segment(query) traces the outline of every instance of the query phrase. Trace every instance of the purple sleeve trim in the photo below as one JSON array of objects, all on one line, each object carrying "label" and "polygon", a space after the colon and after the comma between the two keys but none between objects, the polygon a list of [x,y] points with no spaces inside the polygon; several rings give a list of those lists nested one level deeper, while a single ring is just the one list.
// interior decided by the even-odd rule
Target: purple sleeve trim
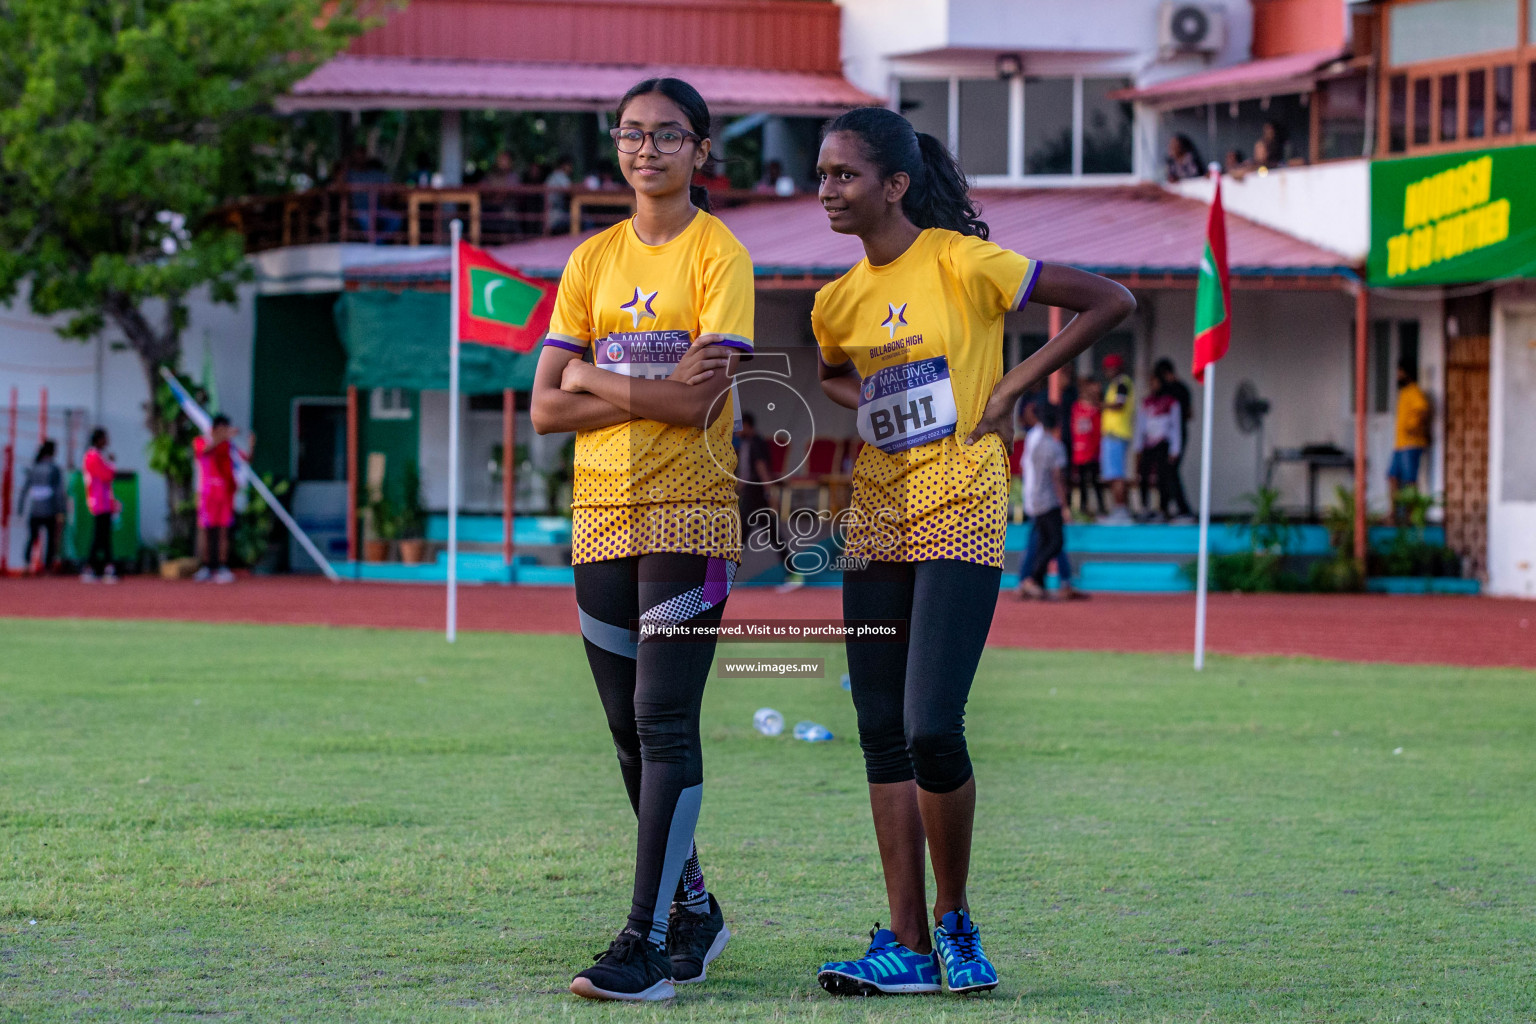
[{"label": "purple sleeve trim", "polygon": [[545,346],[553,346],[578,354],[584,354],[586,350],[585,347],[547,337],[544,342]]},{"label": "purple sleeve trim", "polygon": [[1038,280],[1042,266],[1038,260],[1032,260],[1030,273],[1020,288],[1020,294],[1012,309],[1016,311],[1022,310],[1029,300]]},{"label": "purple sleeve trim", "polygon": [[750,354],[753,350],[753,346],[746,342],[731,338],[727,338],[718,343],[723,346],[733,348]]}]

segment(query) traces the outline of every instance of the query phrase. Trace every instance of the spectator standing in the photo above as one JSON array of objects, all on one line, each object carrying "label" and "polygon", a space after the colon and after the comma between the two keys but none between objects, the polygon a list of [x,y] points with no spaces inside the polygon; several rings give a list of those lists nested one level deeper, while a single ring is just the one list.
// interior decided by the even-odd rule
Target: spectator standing
[{"label": "spectator standing", "polygon": [[17,506],[18,518],[25,516],[28,526],[26,561],[30,565],[41,542],[40,574],[49,573],[55,560],[65,517],[65,495],[61,468],[55,462],[56,442],[45,438],[37,451],[34,462],[28,469],[24,478]]},{"label": "spectator standing", "polygon": [[[1026,599],[1045,598],[1045,578],[1049,565],[1061,555],[1064,549],[1064,526],[1069,513],[1065,507],[1067,497],[1064,474],[1067,465],[1066,450],[1052,432],[1057,425],[1055,408],[1030,404],[1024,408],[1024,418],[1027,429],[1024,458],[1023,500],[1025,512],[1031,518],[1032,553],[1026,553],[1027,560],[1020,574],[1019,597]],[[1073,597],[1069,574],[1061,579],[1062,597]]]},{"label": "spectator standing", "polygon": [[1103,359],[1103,367],[1108,380],[1102,404],[1101,421],[1100,477],[1110,488],[1112,505],[1103,522],[1110,525],[1126,525],[1132,522],[1127,506],[1128,495],[1127,474],[1128,459],[1135,432],[1135,389],[1133,379],[1123,372],[1124,359],[1112,352]]},{"label": "spectator standing", "polygon": [[[1169,518],[1173,504],[1172,485],[1170,481],[1172,458],[1181,451],[1178,426],[1178,409],[1176,400],[1162,388],[1160,380],[1155,373],[1149,380],[1149,393],[1142,403],[1137,425],[1136,447],[1139,452],[1140,497],[1144,517],[1149,520],[1161,520]],[[1150,490],[1156,486],[1159,496],[1158,506],[1155,510],[1150,501]]]},{"label": "spectator standing", "polygon": [[546,207],[550,234],[559,234],[568,231],[570,227],[570,199],[568,192],[573,183],[574,164],[570,156],[562,155],[557,158],[553,169],[543,183],[549,191],[546,197]]},{"label": "spectator standing", "polygon": [[1079,398],[1071,405],[1071,429],[1072,486],[1078,496],[1078,507],[1085,516],[1091,514],[1090,495],[1096,500],[1099,515],[1104,515],[1106,511],[1102,489],[1099,483],[1099,462],[1102,434],[1101,426],[1100,387],[1096,378],[1088,377],[1082,381]]},{"label": "spectator standing", "polygon": [[1427,396],[1418,383],[1416,367],[1409,360],[1401,360],[1397,368],[1398,400],[1396,418],[1395,444],[1388,472],[1388,480],[1391,510],[1390,521],[1394,526],[1400,524],[1399,492],[1406,487],[1417,487],[1423,453],[1430,443],[1431,406]]},{"label": "spectator standing", "polygon": [[117,470],[112,457],[106,450],[109,443],[109,436],[105,428],[96,427],[90,436],[88,448],[83,460],[83,471],[87,507],[93,521],[92,538],[81,580],[86,583],[94,583],[100,580],[110,584],[118,582],[113,562],[112,539],[113,517],[119,508],[112,487]]},{"label": "spectator standing", "polygon": [[1172,361],[1162,357],[1154,364],[1154,373],[1160,382],[1162,390],[1173,397],[1179,406],[1178,431],[1179,441],[1177,453],[1171,458],[1171,474],[1170,483],[1174,503],[1180,511],[1174,518],[1175,522],[1192,520],[1190,508],[1182,481],[1182,461],[1188,451],[1189,425],[1192,418],[1192,392],[1179,378]]},{"label": "spectator standing", "polygon": [[[234,524],[234,501],[237,487],[233,464],[232,443],[234,432],[227,416],[220,414],[213,418],[210,437],[200,436],[194,440],[194,454],[198,471],[198,492],[197,505],[198,525],[202,535],[203,563],[194,577],[199,581],[211,580],[221,584],[233,583],[235,578],[228,566],[230,531]],[[249,447],[254,447],[254,435],[249,435]],[[242,454],[249,459],[249,451]]]}]

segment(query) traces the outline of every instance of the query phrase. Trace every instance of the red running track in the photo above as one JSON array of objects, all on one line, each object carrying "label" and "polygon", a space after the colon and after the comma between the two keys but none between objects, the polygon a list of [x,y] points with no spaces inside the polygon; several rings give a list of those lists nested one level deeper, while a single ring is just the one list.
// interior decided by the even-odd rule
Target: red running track
[{"label": "red running track", "polygon": [[[1536,602],[1487,598],[1422,596],[1220,595],[1210,597],[1208,650],[1222,654],[1302,656],[1352,661],[1536,668]],[[0,617],[123,619],[318,625],[434,630],[444,628],[444,593],[441,586],[370,583],[332,584],[310,577],[245,577],[229,586],[129,577],[116,586],[83,584],[74,578],[0,579]],[[1001,596],[989,640],[994,645],[1020,648],[1184,653],[1192,648],[1194,599],[1186,595],[1099,595],[1085,602],[1028,604],[1006,593]],[[575,633],[577,620],[573,590],[560,587],[467,586],[460,589],[460,629],[546,633]],[[732,593],[727,620],[828,620],[840,617],[840,592],[834,588],[803,588],[783,595],[770,588],[748,587]]]}]

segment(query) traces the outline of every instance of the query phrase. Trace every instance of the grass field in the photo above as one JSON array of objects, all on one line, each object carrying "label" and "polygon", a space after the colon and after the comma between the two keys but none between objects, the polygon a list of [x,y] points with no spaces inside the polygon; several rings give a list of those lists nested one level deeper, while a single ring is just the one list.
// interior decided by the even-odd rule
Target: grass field
[{"label": "grass field", "polygon": [[[1004,984],[991,996],[834,1001],[814,985],[818,962],[861,952],[865,933],[885,911],[839,647],[802,650],[829,658],[827,681],[714,681],[705,701],[706,798],[699,837],[707,878],[737,936],[707,982],[663,1007],[600,1006],[576,1001],[565,985],[623,922],[634,828],[576,638],[466,634],[453,649],[431,634],[327,629],[9,620],[0,633],[0,1021],[451,1021],[604,1020],[1531,1021],[1536,1009],[1536,675],[1511,671],[1377,667],[1300,661],[1219,659],[1197,680],[1183,658],[989,651],[972,697],[969,731],[981,794],[972,899]],[[757,736],[750,715],[763,704],[831,726],[838,740],[818,746]]]}]

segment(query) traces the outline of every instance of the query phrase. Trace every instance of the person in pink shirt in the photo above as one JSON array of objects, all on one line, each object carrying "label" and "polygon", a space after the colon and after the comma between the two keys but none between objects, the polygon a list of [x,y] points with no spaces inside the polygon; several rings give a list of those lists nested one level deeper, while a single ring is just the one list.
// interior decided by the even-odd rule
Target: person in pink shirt
[{"label": "person in pink shirt", "polygon": [[105,428],[96,427],[90,436],[88,449],[83,459],[83,470],[87,508],[93,520],[92,538],[87,558],[87,566],[81,576],[82,582],[94,583],[101,579],[108,583],[116,583],[117,579],[113,563],[112,540],[113,518],[118,509],[118,503],[113,492],[112,484],[116,474],[116,466],[106,450],[110,438]]},{"label": "person in pink shirt", "polygon": [[[234,500],[237,488],[232,451],[233,429],[227,416],[220,414],[214,417],[210,435],[194,439],[194,455],[198,470],[198,523],[201,534],[203,563],[194,578],[200,581],[211,579],[217,583],[229,583],[235,580],[228,566],[229,532],[234,523]],[[250,446],[254,445],[254,435],[248,435]],[[249,451],[240,454],[248,459]]]}]

